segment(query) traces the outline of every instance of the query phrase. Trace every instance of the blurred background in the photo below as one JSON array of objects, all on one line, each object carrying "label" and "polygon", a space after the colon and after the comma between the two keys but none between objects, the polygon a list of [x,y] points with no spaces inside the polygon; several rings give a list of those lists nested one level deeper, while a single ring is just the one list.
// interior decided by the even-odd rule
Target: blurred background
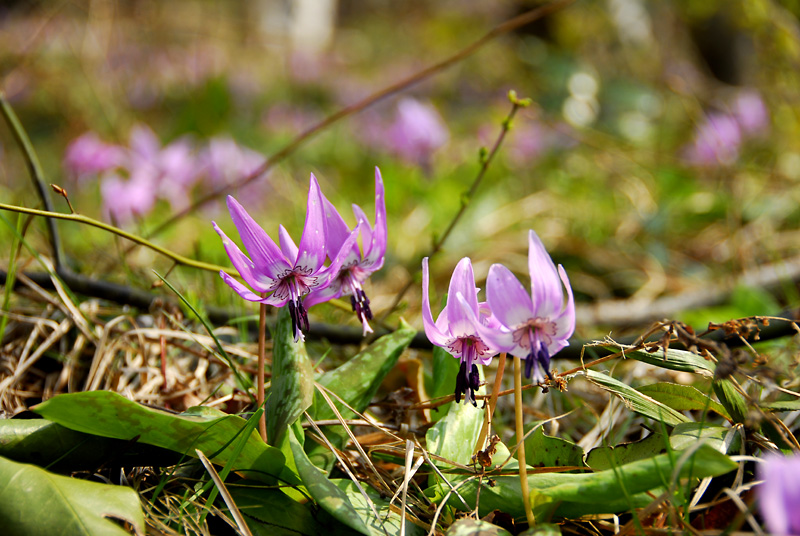
[{"label": "blurred background", "polygon": [[[403,285],[418,276],[419,261],[454,217],[479,170],[479,148],[492,146],[510,109],[509,89],[534,102],[516,116],[505,142],[442,252],[432,260],[435,314],[455,263],[464,256],[472,257],[480,287],[491,264],[500,261],[527,280],[527,229],[534,229],[568,273],[580,306],[577,334],[585,339],[668,316],[699,326],[739,316],[776,313],[799,302],[794,279],[800,252],[800,124],[799,119],[800,2],[793,0],[693,1],[583,0],[497,38],[466,59],[319,132],[256,182],[231,191],[274,238],[281,222],[299,240],[310,173],[317,175],[324,193],[353,225],[350,202],[374,214],[373,169],[380,166],[387,189],[389,244],[385,267],[373,276],[368,289],[376,315],[388,310]],[[438,2],[366,0],[225,1],[74,1],[4,2],[0,8],[0,73],[2,88],[31,137],[48,180],[65,188],[76,211],[144,235],[212,189],[239,181],[298,135],[329,115],[458,52],[497,25],[540,4],[526,1],[443,0]],[[142,247],[125,254],[127,243],[97,229],[61,221],[64,249],[74,271],[147,289],[172,263]],[[236,237],[221,197],[177,222],[152,240],[184,255],[229,266],[211,220]],[[35,208],[40,204],[8,127],[0,128],[0,199]],[[179,267],[170,278],[198,302],[254,312],[213,274]],[[419,285],[414,285],[396,311],[421,329]],[[356,319],[332,307],[317,306],[311,318],[356,325]],[[45,223],[37,219],[25,235],[40,252],[48,251]],[[12,232],[2,224],[0,238],[10,245]],[[17,215],[2,213],[12,227]]]}]

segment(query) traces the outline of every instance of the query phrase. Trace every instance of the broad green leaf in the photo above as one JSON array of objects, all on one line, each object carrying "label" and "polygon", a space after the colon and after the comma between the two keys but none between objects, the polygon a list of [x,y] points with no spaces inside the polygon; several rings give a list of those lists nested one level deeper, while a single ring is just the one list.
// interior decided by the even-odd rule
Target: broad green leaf
[{"label": "broad green leaf", "polygon": [[303,449],[293,433],[286,434],[296,466],[303,483],[311,496],[318,505],[337,520],[362,534],[367,535],[372,533],[365,523],[350,501],[346,493],[339,489],[332,481],[328,479],[326,474],[311,463]]},{"label": "broad green leaf", "polygon": [[667,441],[661,433],[653,433],[648,436],[637,441],[610,446],[596,447],[587,454],[586,461],[587,465],[595,471],[600,471],[652,457],[666,451]]},{"label": "broad green leaf", "polygon": [[[194,449],[201,449],[214,463],[225,466],[230,459],[246,421],[240,417],[226,414],[213,408],[205,408],[179,415],[144,407],[115,393],[106,391],[93,391],[80,393],[59,395],[32,408],[36,412],[48,419],[76,431],[129,441],[134,440],[164,448],[186,455],[195,457]],[[253,430],[234,465],[234,471],[242,472],[248,477],[273,482],[273,478],[282,474],[286,459],[280,450],[265,444]]]},{"label": "broad green leaf", "polygon": [[45,419],[0,419],[0,455],[17,462],[35,464],[54,472],[70,473],[81,470],[94,470],[104,465],[125,467],[140,466],[169,466],[179,462],[180,455],[172,451],[140,443],[107,438],[75,431]]},{"label": "broad green leaf", "polygon": [[0,457],[0,515],[4,535],[49,536],[55,534],[98,535],[129,535],[127,531],[107,517],[124,520],[134,526],[139,534],[144,534],[144,520],[137,492],[129,488],[97,483],[53,474],[33,465],[21,464]]},{"label": "broad green leaf", "polygon": [[745,422],[747,414],[747,408],[746,403],[743,397],[737,390],[733,383],[727,379],[720,379],[712,381],[713,390],[726,410],[728,414],[734,423],[741,424]]},{"label": "broad green leaf", "polygon": [[730,421],[728,413],[722,405],[707,396],[692,386],[663,382],[639,387],[638,391],[668,406],[677,411],[698,410],[702,411],[712,410]]},{"label": "broad green leaf", "polygon": [[312,403],[314,391],[314,376],[312,366],[302,341],[295,342],[291,319],[288,308],[283,307],[278,314],[277,324],[273,334],[272,378],[266,410],[267,436],[271,445],[278,445],[291,424],[295,422]]},{"label": "broad green leaf", "polygon": [[308,507],[292,499],[277,489],[229,486],[228,488],[236,505],[245,518],[254,536],[316,536],[320,534],[331,534],[333,526],[321,524]]},{"label": "broad green leaf", "polygon": [[768,403],[762,403],[761,406],[764,410],[765,409],[772,411],[793,411],[800,410],[800,399],[792,399],[790,400],[776,401]]},{"label": "broad green leaf", "polygon": [[583,449],[570,441],[545,435],[541,425],[525,441],[525,455],[526,465],[536,468],[551,467],[564,467],[568,466],[585,467]]},{"label": "broad green leaf", "polygon": [[[400,355],[416,334],[416,330],[401,319],[401,328],[378,339],[367,348],[336,369],[327,372],[320,377],[318,383],[327,388],[358,411],[363,411],[371,401],[386,376],[394,367]],[[315,393],[312,415],[316,420],[332,419],[336,416],[320,394]],[[353,414],[334,399],[334,403],[345,418],[349,418]]]},{"label": "broad green leaf", "polygon": [[535,526],[519,534],[518,536],[559,536],[562,534],[560,526],[561,525],[549,523],[537,523]]},{"label": "broad green leaf", "polygon": [[[649,504],[653,499],[644,492],[670,483],[673,473],[673,459],[666,453],[610,469],[592,473],[551,473],[529,474],[528,481],[531,492],[531,502],[538,519],[545,521],[554,513],[558,517],[578,517],[582,515],[605,513],[617,513]],[[480,493],[479,515],[483,516],[496,509],[521,519],[525,515],[518,476],[514,475],[492,477],[491,485],[486,482],[491,475],[483,475]],[[736,469],[738,465],[725,455],[704,444],[698,448],[680,468],[679,478],[700,478],[720,475]],[[459,491],[470,507],[474,509],[479,478],[471,477],[470,481],[460,486]],[[436,502],[442,501],[449,488],[440,483],[425,491]],[[447,501],[450,506],[464,510],[464,505],[452,494]],[[451,475],[451,482],[455,485],[467,479],[465,475]]]},{"label": "broad green leaf", "polygon": [[451,525],[446,532],[446,536],[512,536],[510,532],[489,522],[478,519],[466,518],[462,518]]},{"label": "broad green leaf", "polygon": [[[388,499],[382,498],[379,492],[368,486],[364,489],[378,512],[380,520],[376,519],[372,511],[364,497],[352,481],[348,479],[336,479],[332,481],[340,490],[344,492],[369,529],[372,536],[395,536],[400,534],[401,520],[400,514],[390,508]],[[407,516],[405,524],[405,534],[409,536],[423,536],[426,532],[410,521]],[[401,504],[399,499],[395,499],[394,505],[400,508]]]},{"label": "broad green leaf", "polygon": [[670,426],[689,421],[685,416],[662,403],[607,375],[590,370],[583,372],[591,382],[619,397],[629,409],[648,417],[661,421]]},{"label": "broad green leaf", "polygon": [[[469,464],[483,423],[485,410],[466,403],[462,400],[459,404],[452,403],[446,416],[429,429],[426,434],[426,442],[429,453],[463,465]],[[482,385],[476,393],[480,395],[485,394],[485,386]],[[483,381],[483,367],[478,365],[481,381]]]},{"label": "broad green leaf", "polygon": [[[671,447],[675,450],[683,450],[689,448],[701,440],[705,441],[705,444],[719,451],[723,451],[724,441],[727,436],[733,429],[716,425],[711,425],[707,423],[692,422],[677,425],[672,431],[670,435],[670,441]],[[741,442],[741,436],[736,432],[727,452],[734,453],[738,453]]]},{"label": "broad green leaf", "polygon": [[[432,352],[433,362],[433,387],[428,395],[433,399],[448,395],[453,393],[455,387],[456,379],[460,366],[460,362],[444,349],[435,345]],[[435,422],[442,419],[448,412],[453,402],[448,403],[430,411],[431,421]]]},{"label": "broad green leaf", "polygon": [[666,354],[661,348],[652,353],[644,350],[628,350],[623,347],[609,345],[607,349],[617,352],[624,349],[624,356],[662,368],[699,374],[706,377],[713,377],[715,368],[715,363],[689,351],[676,349],[667,349]]}]

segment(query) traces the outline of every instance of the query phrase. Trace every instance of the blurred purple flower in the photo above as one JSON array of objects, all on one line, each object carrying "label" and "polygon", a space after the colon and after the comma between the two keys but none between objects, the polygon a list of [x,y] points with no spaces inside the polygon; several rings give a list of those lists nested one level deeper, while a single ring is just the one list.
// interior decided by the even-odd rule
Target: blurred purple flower
[{"label": "blurred purple flower", "polygon": [[[329,256],[341,257],[341,261],[335,261],[332,257],[332,267],[338,264],[339,268],[335,272],[328,268],[330,283],[327,287],[312,291],[305,301],[307,307],[345,295],[350,295],[351,305],[362,324],[364,335],[372,330],[368,322],[372,317],[370,301],[361,287],[368,277],[383,266],[387,242],[386,211],[382,179],[379,169],[375,168],[375,208],[374,229],[370,224],[364,211],[355,204],[352,208],[358,222],[355,228],[351,230],[333,205],[323,196],[327,226],[327,243]],[[362,239],[362,253],[355,240],[355,236],[360,232]]]},{"label": "blurred purple flower", "polygon": [[706,120],[697,127],[693,143],[685,150],[686,158],[689,162],[698,165],[729,165],[735,162],[738,157],[740,144],[742,139],[740,127],[735,117],[720,113],[712,113],[707,116]]},{"label": "blurred purple flower", "polygon": [[435,322],[433,318],[429,300],[429,278],[428,257],[422,261],[423,280],[422,285],[422,309],[424,330],[428,338],[432,343],[445,349],[462,363],[456,381],[455,397],[456,403],[460,403],[463,394],[466,403],[477,404],[473,393],[480,387],[480,378],[476,362],[487,365],[497,353],[496,346],[489,342],[478,331],[476,323],[480,323],[489,332],[496,326],[486,305],[478,303],[473,271],[470,259],[466,257],[459,261],[451,277],[447,303]]},{"label": "blurred purple flower", "polygon": [[398,102],[395,120],[388,130],[388,140],[392,151],[407,161],[419,164],[426,168],[429,166],[431,154],[449,140],[449,133],[440,115],[431,104],[424,104],[412,98],[404,98]]},{"label": "blurred purple flower", "polygon": [[771,534],[780,535],[800,535],[800,455],[786,456],[775,454],[769,454],[764,457],[764,462],[757,465],[757,478],[764,481],[757,488],[759,507],[767,528]]},{"label": "blurred purple flower", "polygon": [[69,176],[80,182],[87,178],[113,169],[122,165],[125,159],[125,150],[121,147],[103,142],[94,132],[87,132],[74,140],[69,144],[66,150],[63,164]]},{"label": "blurred purple flower", "polygon": [[[311,291],[325,287],[329,282],[328,273],[323,265],[328,252],[326,242],[327,233],[323,199],[316,179],[312,173],[308,198],[305,224],[299,247],[293,241],[284,227],[279,225],[279,247],[234,198],[228,195],[227,202],[231,217],[249,254],[249,259],[223,232],[213,221],[214,228],[221,238],[226,251],[233,265],[248,285],[258,293],[271,293],[265,297],[260,296],[243,285],[222,270],[219,274],[225,282],[245,300],[263,303],[277,307],[288,305],[292,321],[295,341],[302,340],[309,326],[307,313],[302,298]],[[340,258],[329,267],[331,272],[335,272],[341,264]],[[353,235],[350,245],[356,240]]]},{"label": "blurred purple flower", "polygon": [[758,134],[766,130],[769,126],[770,119],[768,111],[765,104],[760,95],[756,90],[743,90],[738,93],[734,102],[734,114],[743,133],[751,135]]},{"label": "blurred purple flower", "polygon": [[[562,266],[556,267],[538,236],[531,230],[529,234],[529,251],[528,264],[531,281],[531,289],[529,293],[510,270],[501,264],[491,265],[487,279],[487,301],[495,320],[499,323],[501,329],[493,329],[480,323],[474,323],[482,338],[489,344],[503,351],[525,360],[525,375],[529,380],[532,374],[534,383],[541,383],[545,376],[552,378],[550,367],[551,357],[566,346],[575,326],[575,314],[573,296],[567,275]],[[564,299],[564,287],[567,293],[566,303]]]},{"label": "blurred purple flower", "polygon": [[214,187],[232,185],[252,174],[265,162],[265,158],[259,153],[236,143],[232,138],[226,136],[213,138],[209,141],[207,147],[201,152],[200,159],[202,169]]},{"label": "blurred purple flower", "polygon": [[117,175],[109,175],[101,178],[100,188],[103,210],[111,219],[121,225],[125,225],[137,217],[142,217],[148,214],[154,207],[156,200],[155,185],[145,177],[124,179]]}]

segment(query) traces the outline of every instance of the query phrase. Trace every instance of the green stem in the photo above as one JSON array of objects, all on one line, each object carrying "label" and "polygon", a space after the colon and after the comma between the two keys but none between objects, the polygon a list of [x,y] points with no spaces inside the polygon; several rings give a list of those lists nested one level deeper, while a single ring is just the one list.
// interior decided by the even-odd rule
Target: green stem
[{"label": "green stem", "polygon": [[194,260],[157,245],[141,237],[95,219],[79,214],[67,214],[11,205],[0,203],[0,210],[15,212],[50,218],[67,220],[93,226],[112,233],[153,250],[181,265],[214,272],[218,272],[227,268],[221,266]]},{"label": "green stem", "polygon": [[516,436],[518,445],[517,452],[517,458],[519,466],[519,472],[522,495],[526,516],[529,528],[533,528],[535,524],[535,519],[531,508],[530,501],[525,456],[524,437],[522,398],[521,362],[520,358],[515,356],[514,359],[514,382],[515,404],[516,430]]},{"label": "green stem", "polygon": [[[266,338],[266,311],[267,305],[260,302],[259,313],[258,355],[257,388],[257,401],[259,409],[263,408],[264,404],[265,390],[265,374],[264,370],[265,366]],[[260,434],[264,442],[267,443],[266,411],[263,411],[259,420],[259,428]],[[264,292],[261,297],[265,297]]]}]

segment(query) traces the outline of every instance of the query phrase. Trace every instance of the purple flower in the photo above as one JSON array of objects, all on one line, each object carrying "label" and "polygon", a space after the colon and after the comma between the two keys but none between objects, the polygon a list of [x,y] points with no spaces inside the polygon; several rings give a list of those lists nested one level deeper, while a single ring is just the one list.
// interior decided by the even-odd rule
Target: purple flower
[{"label": "purple flower", "polygon": [[742,137],[739,124],[734,116],[718,113],[713,113],[708,115],[705,121],[697,127],[693,143],[686,151],[687,160],[693,164],[702,165],[729,165],[735,162],[738,157]]},{"label": "purple flower", "polygon": [[255,172],[264,162],[265,158],[257,152],[239,145],[231,137],[217,137],[210,140],[207,147],[202,153],[200,157],[203,169],[212,184],[217,187],[234,184]]},{"label": "purple flower", "polygon": [[410,162],[417,163],[427,167],[432,153],[449,140],[449,133],[436,109],[431,104],[424,104],[412,98],[405,98],[398,103],[395,121],[389,128],[388,135],[392,150],[402,158]]},{"label": "purple flower", "polygon": [[[476,327],[483,339],[500,350],[525,360],[525,376],[530,379],[533,371],[533,382],[540,383],[546,375],[551,378],[550,367],[550,358],[566,346],[575,326],[575,314],[573,296],[567,275],[562,266],[556,267],[537,235],[531,230],[529,234],[529,252],[528,263],[531,280],[530,294],[509,269],[499,264],[492,265],[487,278],[487,301],[495,320],[500,324],[499,330],[476,323]],[[563,292],[565,287],[567,292],[566,303]]]},{"label": "purple flower", "polygon": [[156,201],[156,192],[153,184],[145,178],[134,178],[126,180],[116,175],[110,175],[103,178],[100,183],[100,190],[104,212],[115,221],[123,225],[138,217],[143,217],[153,209]]},{"label": "purple flower", "polygon": [[90,176],[111,170],[121,165],[125,159],[125,151],[121,147],[103,142],[95,133],[87,132],[71,142],[66,149],[64,160],[64,166],[68,173],[80,182]]},{"label": "purple flower", "polygon": [[754,90],[742,90],[737,95],[734,104],[734,113],[740,127],[743,132],[749,134],[757,134],[762,132],[768,128],[770,120],[768,111],[759,93]]},{"label": "purple flower", "polygon": [[784,456],[776,454],[769,454],[764,457],[764,462],[757,465],[757,478],[764,481],[757,488],[759,507],[767,528],[771,534],[779,535],[800,534],[800,456]]},{"label": "purple flower", "polygon": [[[344,295],[350,295],[351,306],[362,323],[364,335],[372,330],[368,322],[372,317],[370,302],[361,286],[368,277],[383,266],[387,242],[386,214],[383,183],[379,169],[375,168],[375,210],[374,227],[371,227],[363,210],[357,205],[351,206],[358,222],[355,228],[351,230],[333,205],[323,196],[327,226],[327,237],[328,255],[337,255],[328,269],[330,283],[327,287],[312,291],[305,301],[307,307]],[[360,232],[362,239],[362,252],[356,242],[356,235]],[[334,266],[338,266],[337,271],[332,271]]]},{"label": "purple flower", "polygon": [[[317,180],[312,173],[308,198],[305,224],[299,247],[293,241],[284,227],[279,227],[279,247],[234,198],[229,195],[227,203],[231,217],[250,256],[246,256],[224,233],[213,221],[214,228],[221,238],[226,251],[232,263],[246,283],[257,292],[270,294],[265,297],[260,296],[243,285],[222,270],[220,274],[224,281],[245,300],[263,303],[278,307],[288,305],[292,321],[295,341],[303,339],[303,332],[308,330],[308,317],[302,298],[312,290],[325,287],[330,280],[323,266],[327,255],[324,203]],[[330,268],[336,269],[335,262]]]},{"label": "purple flower", "polygon": [[476,406],[474,391],[479,388],[479,374],[476,361],[486,366],[497,353],[496,346],[485,339],[479,332],[476,324],[480,324],[487,332],[492,330],[496,325],[487,306],[477,301],[478,290],[475,285],[473,271],[470,259],[466,257],[459,261],[451,277],[447,303],[435,322],[432,316],[429,300],[429,279],[428,258],[425,257],[422,264],[423,281],[422,285],[423,301],[422,307],[424,331],[432,343],[445,349],[452,355],[462,361],[456,382],[455,399],[458,404],[464,394],[465,403],[471,403]]}]

